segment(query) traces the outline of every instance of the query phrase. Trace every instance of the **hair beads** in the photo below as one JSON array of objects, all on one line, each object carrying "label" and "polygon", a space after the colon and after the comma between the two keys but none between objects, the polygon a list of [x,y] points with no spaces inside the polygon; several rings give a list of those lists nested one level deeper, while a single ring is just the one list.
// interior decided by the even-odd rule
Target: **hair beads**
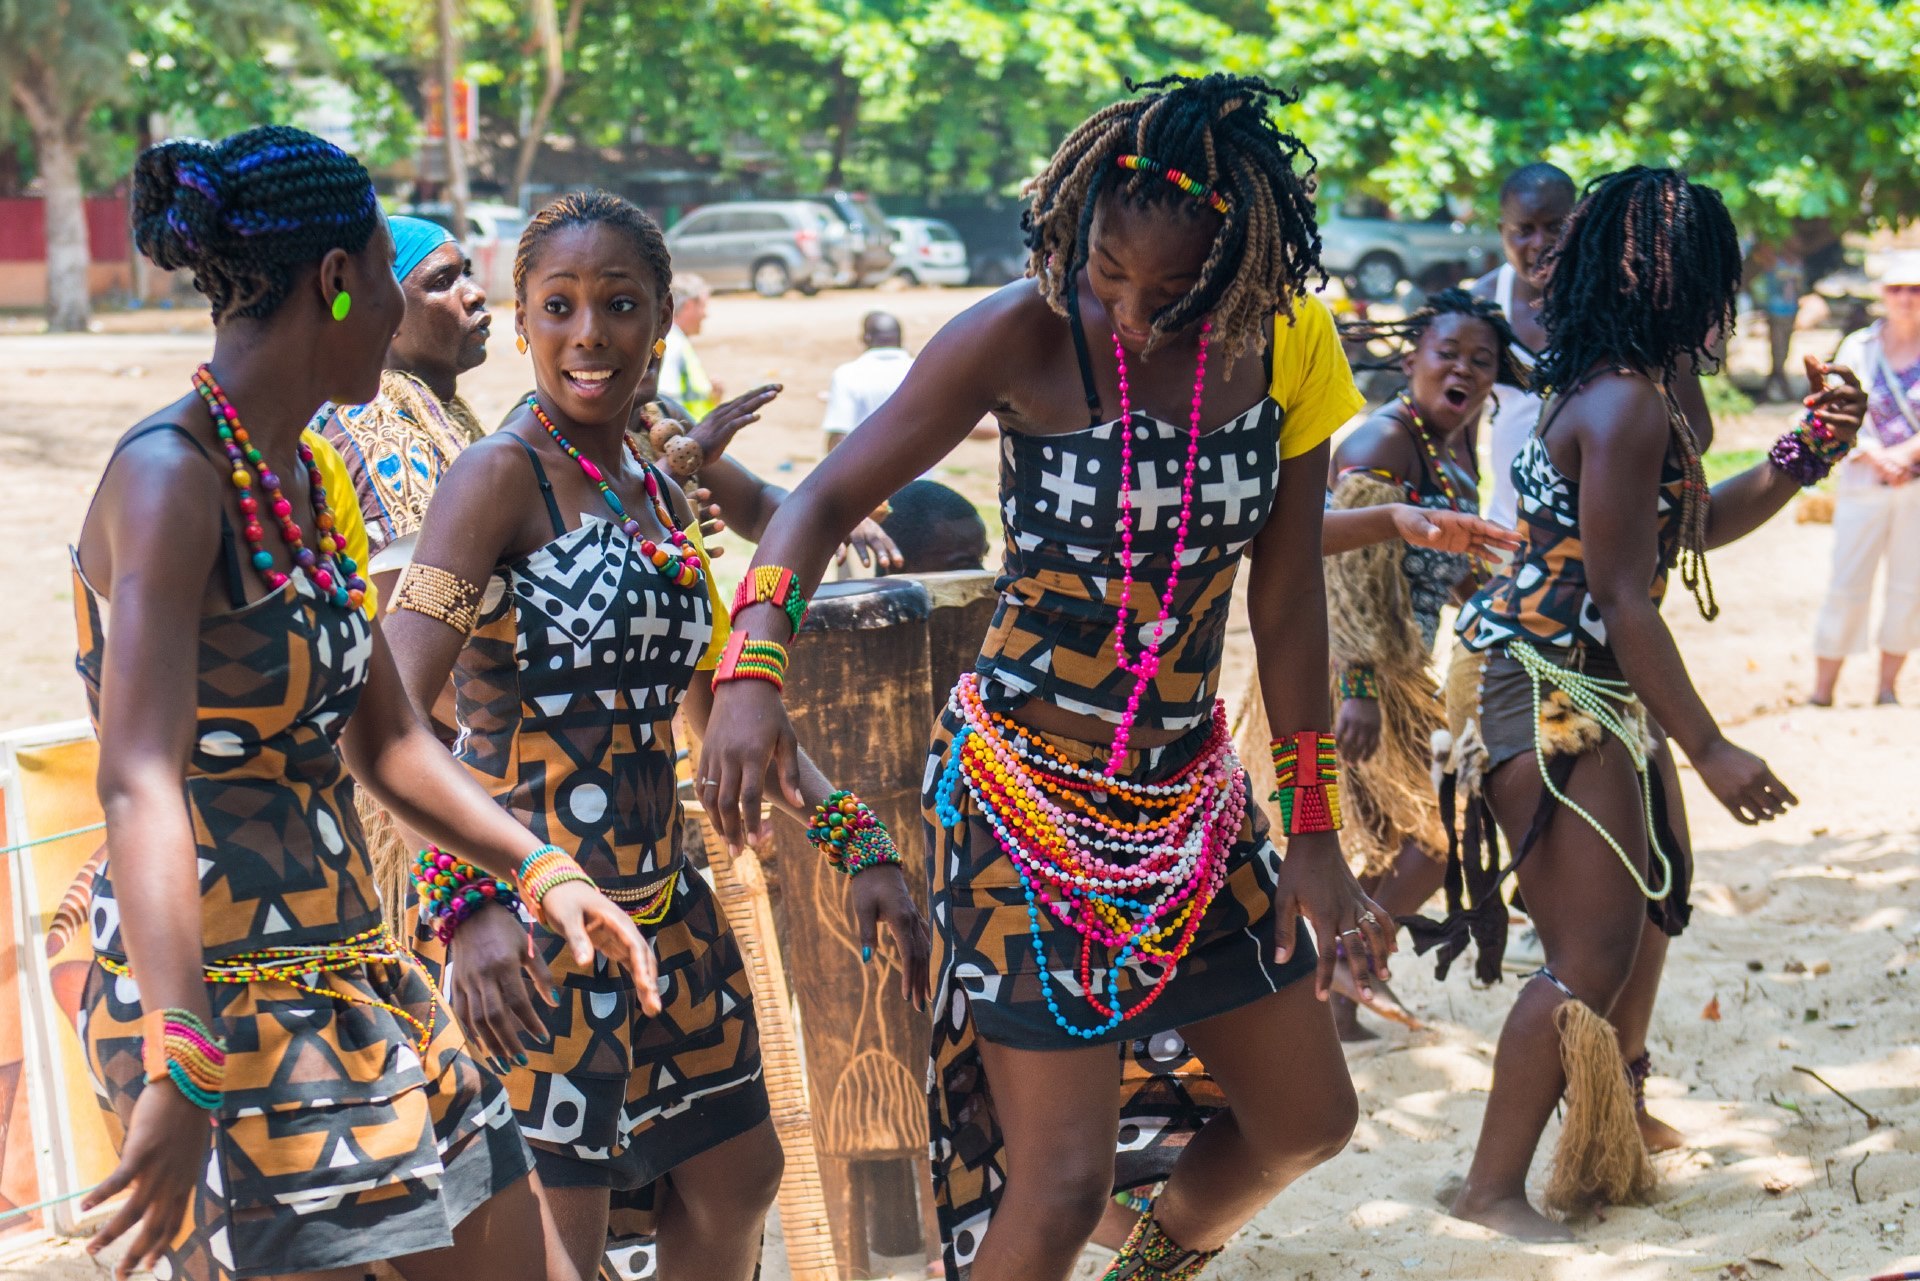
[{"label": "hair beads", "polygon": [[1207,185],[1178,170],[1163,165],[1147,157],[1129,154],[1117,157],[1117,162],[1121,168],[1158,174],[1186,193],[1205,203],[1223,215],[1230,212],[1230,206],[1226,199]]}]

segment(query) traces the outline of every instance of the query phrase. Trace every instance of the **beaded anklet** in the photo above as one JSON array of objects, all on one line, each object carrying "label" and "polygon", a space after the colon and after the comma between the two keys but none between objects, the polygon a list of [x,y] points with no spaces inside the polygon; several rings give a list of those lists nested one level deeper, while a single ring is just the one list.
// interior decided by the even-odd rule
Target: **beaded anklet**
[{"label": "beaded anklet", "polygon": [[1769,452],[1769,461],[1803,488],[1812,486],[1825,479],[1836,465],[1850,453],[1852,445],[1838,436],[1819,415],[1808,412],[1795,427],[1777,439]]},{"label": "beaded anklet", "polygon": [[515,876],[523,900],[534,914],[544,921],[543,901],[550,892],[561,885],[572,882],[595,883],[569,854],[549,843],[534,850],[523,861]]},{"label": "beaded anklet", "polygon": [[1223,1247],[1207,1251],[1188,1250],[1173,1241],[1159,1225],[1150,1208],[1140,1219],[1103,1277],[1103,1281],[1188,1281],[1199,1276],[1206,1266],[1222,1252]]},{"label": "beaded anklet", "polygon": [[142,1062],[147,1083],[170,1080],[187,1100],[203,1110],[214,1111],[221,1107],[228,1046],[198,1016],[182,1008],[168,1008],[143,1014]]},{"label": "beaded anklet", "polygon": [[791,570],[776,566],[756,566],[739,585],[731,606],[730,617],[735,618],[744,610],[756,604],[774,603],[788,615],[794,635],[799,633],[809,605],[801,594],[797,577]]},{"label": "beaded anklet", "polygon": [[1305,731],[1274,740],[1271,745],[1277,788],[1270,798],[1279,805],[1285,834],[1294,835],[1338,831],[1342,825],[1339,789],[1339,765],[1335,740],[1331,734]]},{"label": "beaded anklet", "polygon": [[876,866],[902,864],[902,859],[885,826],[865,803],[849,790],[839,788],[815,807],[807,832],[808,840],[819,848],[833,867],[851,877]]},{"label": "beaded anklet", "polygon": [[1379,687],[1377,675],[1371,667],[1353,667],[1344,669],[1337,674],[1336,682],[1338,695],[1341,700],[1355,699],[1375,701],[1379,698]]},{"label": "beaded anklet", "polygon": [[412,875],[418,889],[422,916],[432,918],[435,936],[443,946],[448,944],[459,926],[485,902],[494,901],[517,913],[520,903],[519,896],[511,886],[473,865],[459,861],[430,844],[418,854]]},{"label": "beaded anklet", "polygon": [[776,642],[750,639],[744,631],[733,631],[710,679],[715,686],[738,680],[759,680],[769,682],[778,690],[784,688],[784,678],[788,665],[788,650]]}]

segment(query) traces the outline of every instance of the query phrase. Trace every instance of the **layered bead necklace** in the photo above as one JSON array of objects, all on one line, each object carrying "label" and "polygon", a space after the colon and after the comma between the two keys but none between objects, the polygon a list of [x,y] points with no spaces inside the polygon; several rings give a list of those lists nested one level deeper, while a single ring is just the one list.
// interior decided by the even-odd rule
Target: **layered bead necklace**
[{"label": "layered bead necklace", "polygon": [[636,542],[641,555],[667,579],[682,588],[695,588],[704,582],[705,566],[686,533],[678,527],[662,494],[655,469],[645,463],[630,437],[624,438],[628,451],[642,467],[645,487],[659,525],[668,532],[666,546],[640,536],[640,525],[629,513],[599,467],[563,436],[535,397],[530,395],[526,402],[546,432],[596,486],[624,532]]},{"label": "layered bead necklace", "polygon": [[305,573],[320,597],[342,608],[359,609],[367,588],[355,562],[346,555],[344,537],[335,532],[335,522],[328,506],[322,477],[309,446],[303,439],[296,443],[297,458],[307,471],[319,552],[306,547],[291,504],[281,490],[279,477],[269,467],[262,452],[252,442],[236,411],[207,366],[203,364],[193,373],[193,386],[208,408],[231,469],[230,481],[238,491],[238,505],[245,519],[243,534],[250,550],[251,563],[275,592],[288,583],[289,574],[274,568],[274,555],[265,548],[259,500],[252,491],[256,481],[268,500],[267,508],[294,563]]},{"label": "layered bead necklace", "polygon": [[1457,512],[1462,510],[1458,492],[1437,445],[1414,401],[1406,392],[1401,392],[1399,399],[1411,420],[1412,433],[1422,447],[1450,509]]},{"label": "layered bead necklace", "polygon": [[1211,321],[1202,322],[1190,410],[1190,426],[1187,455],[1182,478],[1181,503],[1167,583],[1159,599],[1159,615],[1153,625],[1151,636],[1136,659],[1129,656],[1125,641],[1134,579],[1133,534],[1135,521],[1132,500],[1133,459],[1132,446],[1133,433],[1129,375],[1124,349],[1117,333],[1112,336],[1118,372],[1122,435],[1120,532],[1122,580],[1121,599],[1113,636],[1117,667],[1136,677],[1124,714],[1115,734],[1106,773],[1116,777],[1125,758],[1144,691],[1157,675],[1166,621],[1171,613],[1189,531],[1193,493],[1200,444],[1202,403]]},{"label": "layered bead necklace", "polygon": [[[1210,735],[1194,759],[1160,783],[1132,783],[1075,764],[1020,727],[986,709],[975,674],[969,673],[958,683],[949,706],[963,723],[949,750],[936,798],[937,818],[948,829],[966,822],[960,807],[962,792],[970,798],[1021,879],[1043,997],[1056,1024],[1075,1038],[1097,1040],[1151,1006],[1165,990],[1227,877],[1227,859],[1244,817],[1247,793],[1245,772],[1234,755],[1224,708],[1216,703]],[[1104,1021],[1087,1028],[1070,1022],[1055,991],[1058,981],[1049,965],[1043,913],[1051,914],[1081,937],[1076,975],[1084,1000]],[[1119,972],[1136,959],[1160,965],[1160,977],[1129,1010],[1119,1007]],[[1117,805],[1148,815],[1134,821],[1109,816]],[[1096,973],[1105,968],[1104,992]]]}]

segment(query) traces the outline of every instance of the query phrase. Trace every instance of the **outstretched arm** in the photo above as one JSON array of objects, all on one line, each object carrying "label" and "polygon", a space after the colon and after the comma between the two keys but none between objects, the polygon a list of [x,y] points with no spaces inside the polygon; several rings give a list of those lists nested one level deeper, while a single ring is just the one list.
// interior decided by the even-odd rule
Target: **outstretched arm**
[{"label": "outstretched arm", "polygon": [[[1801,491],[1797,482],[1766,460],[1714,487],[1708,525],[1708,547],[1715,548],[1730,544],[1759,528]],[[1843,367],[1828,365],[1809,355],[1805,361],[1810,390],[1806,400],[1807,407],[1847,440],[1855,439],[1864,419],[1867,398],[1854,372]],[[1836,385],[1827,386],[1829,373],[1840,379]]]}]

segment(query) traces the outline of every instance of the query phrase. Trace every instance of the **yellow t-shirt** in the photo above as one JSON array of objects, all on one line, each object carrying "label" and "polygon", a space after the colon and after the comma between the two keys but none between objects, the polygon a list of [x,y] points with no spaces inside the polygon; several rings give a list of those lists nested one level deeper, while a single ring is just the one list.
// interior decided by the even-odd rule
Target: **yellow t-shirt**
[{"label": "yellow t-shirt", "polygon": [[1330,310],[1319,296],[1308,294],[1295,301],[1293,322],[1288,324],[1284,317],[1276,318],[1270,395],[1285,411],[1280,440],[1280,456],[1284,461],[1307,453],[1329,438],[1366,403],[1356,386]]},{"label": "yellow t-shirt", "polygon": [[345,463],[333,445],[317,432],[308,430],[302,432],[302,438],[312,451],[326,494],[328,507],[334,518],[336,532],[343,536],[347,555],[356,563],[357,571],[367,584],[362,608],[369,620],[377,618],[377,591],[368,572],[369,556],[369,541],[355,491]]},{"label": "yellow t-shirt", "polygon": [[[696,671],[710,671],[715,669],[731,633],[728,602],[724,600],[709,561],[706,568],[705,583],[713,615],[713,630],[709,645],[696,666]],[[690,539],[704,561],[708,557],[697,518],[688,528]]]}]

